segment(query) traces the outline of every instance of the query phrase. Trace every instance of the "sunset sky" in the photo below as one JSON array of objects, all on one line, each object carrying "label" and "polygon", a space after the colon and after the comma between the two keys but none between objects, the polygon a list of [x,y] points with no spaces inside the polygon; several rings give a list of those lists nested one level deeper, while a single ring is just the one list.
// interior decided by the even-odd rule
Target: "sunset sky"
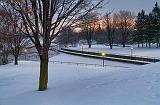
[{"label": "sunset sky", "polygon": [[135,13],[136,13],[142,10],[143,9],[147,11],[145,12],[150,12],[153,7],[154,6],[156,2],[158,2],[160,6],[160,0],[107,0],[110,1],[109,4],[108,3],[105,7],[105,10],[103,11],[110,11],[108,10],[112,11],[114,8],[114,12],[121,10],[129,10]]}]

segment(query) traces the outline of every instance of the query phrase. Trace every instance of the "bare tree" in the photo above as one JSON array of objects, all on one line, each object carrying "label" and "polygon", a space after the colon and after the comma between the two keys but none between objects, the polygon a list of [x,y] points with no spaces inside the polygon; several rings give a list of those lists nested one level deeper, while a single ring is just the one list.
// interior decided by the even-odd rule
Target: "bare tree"
[{"label": "bare tree", "polygon": [[51,44],[54,39],[61,33],[62,29],[71,25],[74,25],[78,20],[80,16],[85,15],[95,9],[99,7],[100,5],[104,0],[99,0],[96,4],[91,1],[93,0],[5,0],[13,9],[17,11],[17,12],[21,17],[23,24],[25,27],[25,29],[21,30],[26,36],[28,36],[35,46],[39,55],[40,59],[40,70],[39,87],[39,91],[42,91],[47,89],[48,77],[48,52]]},{"label": "bare tree", "polygon": [[21,51],[22,53],[24,48],[25,50],[25,46],[26,48],[27,46],[30,41],[31,40],[23,36],[23,32],[22,34],[19,30],[18,31],[16,27],[13,27],[13,29],[10,34],[11,38],[11,45],[12,55],[13,53],[15,60],[14,58],[15,63],[14,61],[15,65],[18,65],[18,59]]},{"label": "bare tree", "polygon": [[104,18],[103,21],[104,23],[103,24],[105,25],[108,35],[108,40],[110,48],[111,49],[113,48],[112,44],[113,46],[113,36],[112,36],[114,32],[111,31],[114,31],[114,26],[113,28],[114,24],[113,26],[113,20],[111,16],[110,16],[112,12],[109,12],[105,14],[103,18]]},{"label": "bare tree", "polygon": [[[3,5],[1,6],[1,10],[2,8],[0,16],[2,20],[1,23],[2,23],[2,21],[5,23],[6,27],[3,27],[3,29],[1,29],[1,32],[4,34],[8,34],[5,37],[3,36],[5,39],[5,40],[9,40],[10,46],[10,53],[14,56],[15,60],[15,65],[19,64],[18,63],[18,58],[20,54],[20,52],[27,44],[30,40],[22,35],[23,33],[21,31],[22,27],[23,29],[22,22],[20,19],[20,15],[19,17],[16,12],[10,8],[11,9],[7,8],[5,7],[7,6]],[[19,23],[20,25],[20,27],[16,27],[18,26]]]},{"label": "bare tree", "polygon": [[79,23],[81,28],[86,40],[87,40],[87,41],[89,48],[91,48],[93,35],[97,25],[98,19],[98,14],[96,12],[92,12],[90,13],[89,13],[81,18],[80,17],[80,22]]},{"label": "bare tree", "polygon": [[120,29],[122,37],[122,44],[124,48],[128,39],[126,38],[128,38],[129,30],[133,28],[135,20],[134,21],[135,17],[134,14],[132,12],[124,10],[123,10],[119,11],[119,12],[114,14],[114,17],[115,21],[118,21],[116,22],[115,22],[118,29]]},{"label": "bare tree", "polygon": [[67,45],[72,43],[73,37],[77,37],[76,36],[74,32],[72,27],[68,27],[64,29],[63,29],[59,36],[56,38],[56,44],[57,42],[60,46],[64,46],[67,47]]},{"label": "bare tree", "polygon": [[1,50],[2,60],[2,64],[7,64],[8,62],[8,57],[11,52],[11,48],[10,37],[9,38],[8,34],[1,34],[0,37],[0,44]]}]

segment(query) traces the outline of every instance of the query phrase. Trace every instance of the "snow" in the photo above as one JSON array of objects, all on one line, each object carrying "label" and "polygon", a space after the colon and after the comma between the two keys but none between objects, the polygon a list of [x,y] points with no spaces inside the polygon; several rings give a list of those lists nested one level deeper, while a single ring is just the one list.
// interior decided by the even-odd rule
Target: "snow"
[{"label": "snow", "polygon": [[[0,67],[0,105],[160,105],[160,72],[158,68],[160,67],[160,63],[155,63],[141,66],[123,63],[109,61],[105,61],[106,64],[113,65],[126,66],[130,68],[113,67],[107,66],[109,67],[100,67],[80,65],[73,65],[57,63],[49,62],[49,77],[48,90],[41,92],[37,91],[38,87],[39,71],[39,62],[25,61],[20,61],[19,65],[16,66],[12,64],[5,65]],[[100,64],[103,62],[100,60],[81,57],[70,55],[64,54],[60,54],[50,59],[50,61],[77,62],[89,63],[94,64]],[[121,51],[117,47],[117,51]],[[151,52],[152,54],[155,52]]]}]

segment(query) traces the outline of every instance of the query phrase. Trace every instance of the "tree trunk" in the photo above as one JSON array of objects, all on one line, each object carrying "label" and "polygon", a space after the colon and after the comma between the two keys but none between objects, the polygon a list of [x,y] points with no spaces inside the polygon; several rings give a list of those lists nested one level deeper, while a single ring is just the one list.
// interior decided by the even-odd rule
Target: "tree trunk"
[{"label": "tree trunk", "polygon": [[138,40],[138,49],[140,47],[139,42]]},{"label": "tree trunk", "polygon": [[148,47],[148,41],[146,39],[146,47]]},{"label": "tree trunk", "polygon": [[112,47],[112,43],[110,43],[110,49],[114,49]]},{"label": "tree trunk", "polygon": [[157,49],[159,46],[159,37],[156,38],[157,42]]},{"label": "tree trunk", "polygon": [[18,56],[17,55],[13,56],[15,57],[15,65],[18,65]]},{"label": "tree trunk", "polygon": [[123,41],[123,48],[125,48],[125,41]]},{"label": "tree trunk", "polygon": [[40,71],[39,84],[39,91],[43,91],[47,89],[48,77],[48,53],[44,54],[43,54],[40,60]]},{"label": "tree trunk", "polygon": [[124,49],[125,47],[125,34],[123,34],[122,39],[122,43]]},{"label": "tree trunk", "polygon": [[91,48],[91,44],[89,44],[89,48]]},{"label": "tree trunk", "polygon": [[108,29],[108,38],[110,49],[112,49],[112,40],[111,31],[112,30]]},{"label": "tree trunk", "polygon": [[149,48],[151,48],[151,42],[149,40]]},{"label": "tree trunk", "polygon": [[3,64],[7,64],[8,62],[8,55],[3,54],[2,56],[2,60]]},{"label": "tree trunk", "polygon": [[113,29],[112,33],[111,37],[112,36],[111,38],[112,42],[112,50],[113,48],[114,40],[114,36],[115,30]]}]

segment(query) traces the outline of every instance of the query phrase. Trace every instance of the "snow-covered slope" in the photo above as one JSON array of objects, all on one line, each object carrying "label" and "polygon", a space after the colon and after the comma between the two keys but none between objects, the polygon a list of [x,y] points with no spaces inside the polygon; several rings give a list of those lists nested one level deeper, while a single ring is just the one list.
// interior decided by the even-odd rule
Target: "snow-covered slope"
[{"label": "snow-covered slope", "polygon": [[[160,63],[153,64],[141,66],[136,66],[125,64],[122,66],[129,66],[130,68],[98,67],[75,65],[61,64],[57,64],[49,63],[49,87],[47,91],[41,92],[37,91],[38,86],[39,70],[39,62],[29,62],[21,61],[18,66],[11,64],[0,67],[0,105],[160,105],[160,72],[159,67],[160,69]],[[92,59],[86,58],[76,57],[67,55],[59,55],[49,60],[63,60],[61,61],[67,60],[81,62],[96,63],[101,62]],[[120,63],[109,62],[114,64],[121,65]]]},{"label": "snow-covered slope", "polygon": [[[81,50],[95,52],[101,52],[99,53],[103,52],[115,54],[130,55],[131,55],[131,47],[121,48],[123,47],[114,46],[113,49],[110,49],[109,46],[101,45],[92,45],[92,48],[88,48],[88,46],[86,45],[82,45],[84,46],[74,47],[70,47],[70,49]],[[155,57],[159,57],[160,59],[160,49],[155,47],[149,48],[144,48],[146,47],[142,48],[137,48],[137,46],[133,46],[133,50],[132,51],[134,56],[142,56]]]}]

